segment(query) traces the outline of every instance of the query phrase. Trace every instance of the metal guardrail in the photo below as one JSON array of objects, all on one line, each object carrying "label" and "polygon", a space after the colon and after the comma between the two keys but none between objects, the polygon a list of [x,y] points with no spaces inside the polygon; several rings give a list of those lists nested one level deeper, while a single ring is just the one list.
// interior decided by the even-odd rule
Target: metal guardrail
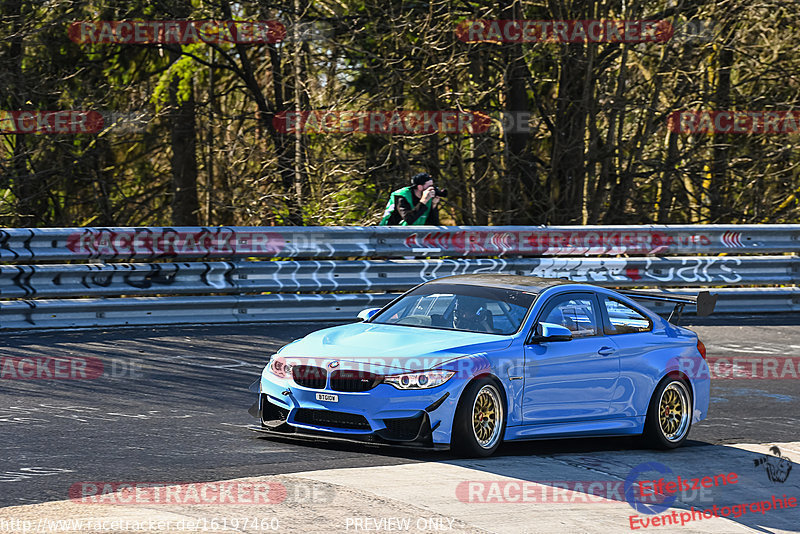
[{"label": "metal guardrail", "polygon": [[89,260],[120,261],[173,259],[312,258],[369,258],[414,256],[437,257],[536,256],[587,256],[749,253],[770,254],[800,251],[800,225],[642,225],[638,226],[581,226],[535,227],[504,226],[488,227],[181,227],[169,228],[60,228],[0,230],[0,262],[15,262]]},{"label": "metal guardrail", "polygon": [[120,326],[153,326],[179,324],[221,324],[245,322],[318,321],[354,321],[358,312],[366,308],[380,307],[392,300],[397,295],[360,293],[356,294],[209,296],[175,297],[138,297],[107,299],[59,299],[23,300],[3,303],[0,315],[0,327],[4,329],[23,329]]},{"label": "metal guardrail", "polygon": [[[366,308],[383,306],[399,295],[395,293],[374,294],[361,293],[357,294],[287,295],[200,296],[186,297],[138,297],[107,299],[50,299],[15,301],[2,304],[2,329],[15,329],[132,326],[151,326],[212,323],[217,324],[256,322],[339,321],[354,321],[358,312]],[[719,296],[715,313],[756,313],[780,311],[789,312],[800,312],[800,288],[763,288],[755,289],[724,288],[713,290]],[[662,303],[640,302],[658,313],[667,314],[673,308]],[[699,290],[682,288],[667,293],[696,295]]]},{"label": "metal guardrail", "polygon": [[[563,278],[605,286],[672,288],[714,287],[720,298],[716,309],[721,312],[800,312],[800,290],[795,287],[762,287],[767,285],[794,286],[800,277],[800,225],[652,226],[545,227],[358,227],[68,228],[0,230],[0,292],[0,306],[0,329],[215,323],[263,321],[351,320],[362,308],[381,306],[400,292],[427,280],[453,274],[495,272]],[[144,260],[148,263],[122,263],[126,260]]]},{"label": "metal guardrail", "polygon": [[696,256],[692,257],[564,258],[474,259],[354,261],[320,260],[201,262],[15,265],[0,266],[0,298],[59,298],[133,295],[284,292],[402,291],[425,281],[454,274],[496,272],[566,279],[611,287],[655,286],[660,287],[768,285],[773,284],[797,284],[800,279],[800,256]]}]

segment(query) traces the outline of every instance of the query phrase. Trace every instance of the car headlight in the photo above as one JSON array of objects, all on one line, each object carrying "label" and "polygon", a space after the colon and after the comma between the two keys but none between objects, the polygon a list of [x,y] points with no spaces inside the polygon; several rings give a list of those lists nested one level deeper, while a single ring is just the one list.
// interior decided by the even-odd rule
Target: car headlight
[{"label": "car headlight", "polygon": [[269,362],[267,367],[270,372],[274,375],[280,378],[290,378],[292,375],[292,365],[286,362],[283,358],[279,357],[272,357]]},{"label": "car headlight", "polygon": [[425,371],[385,376],[383,382],[391,385],[398,389],[406,390],[409,389],[426,389],[436,387],[443,384],[449,380],[455,373],[454,371],[440,370]]}]

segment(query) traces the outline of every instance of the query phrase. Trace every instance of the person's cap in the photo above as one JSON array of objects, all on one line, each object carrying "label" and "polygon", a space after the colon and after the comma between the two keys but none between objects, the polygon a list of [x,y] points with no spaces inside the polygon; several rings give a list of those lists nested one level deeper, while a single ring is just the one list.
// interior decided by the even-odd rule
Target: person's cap
[{"label": "person's cap", "polygon": [[432,180],[431,175],[425,172],[421,172],[413,176],[411,180],[413,186],[424,185],[427,181]]}]

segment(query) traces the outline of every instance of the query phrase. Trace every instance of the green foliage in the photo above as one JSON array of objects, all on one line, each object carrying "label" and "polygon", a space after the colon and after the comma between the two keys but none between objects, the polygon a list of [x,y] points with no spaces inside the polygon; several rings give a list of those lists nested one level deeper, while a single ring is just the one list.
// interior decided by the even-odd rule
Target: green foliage
[{"label": "green foliage", "polygon": [[[47,3],[7,1],[0,6],[0,108],[7,110],[85,110],[113,114],[121,125],[86,134],[41,135],[5,133],[0,136],[0,222],[8,226],[169,224],[175,201],[175,134],[185,125],[173,119],[180,104],[195,102],[186,117],[194,123],[196,174],[192,175],[203,224],[367,224],[377,222],[388,195],[415,173],[425,169],[451,191],[445,210],[456,224],[494,224],[795,222],[800,214],[800,135],[694,135],[670,133],[666,125],[670,112],[695,109],[800,110],[799,62],[795,42],[800,5],[795,2],[670,2],[665,0],[624,3],[618,1],[506,2],[375,0],[300,1],[301,13],[296,13],[294,0],[267,4],[253,0],[228,4],[198,0],[151,2],[111,0],[53,0]],[[68,40],[68,26],[75,21],[125,20],[226,19],[226,7],[236,20],[280,20],[291,34],[296,21],[325,27],[322,39],[298,42],[181,45],[78,43]],[[677,31],[671,42],[641,44],[469,43],[458,40],[454,29],[464,20],[521,18],[537,20],[591,18],[629,20],[654,16],[666,12]],[[473,110],[493,117],[495,126],[480,134],[379,135],[364,133],[296,135],[272,129],[274,112],[302,110]],[[503,114],[530,112],[527,130],[515,134],[498,126]]]}]

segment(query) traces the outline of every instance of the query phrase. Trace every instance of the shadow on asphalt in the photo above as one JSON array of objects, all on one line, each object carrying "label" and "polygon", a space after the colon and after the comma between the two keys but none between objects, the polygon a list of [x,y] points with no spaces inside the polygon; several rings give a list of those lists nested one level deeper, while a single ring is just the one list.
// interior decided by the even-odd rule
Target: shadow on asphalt
[{"label": "shadow on asphalt", "polygon": [[[539,456],[549,456],[556,453],[562,454],[574,454],[613,451],[649,451],[647,447],[643,446],[638,437],[605,437],[554,439],[507,442],[502,444],[492,457]],[[279,435],[266,435],[253,433],[257,440],[290,444],[316,450],[326,450],[342,452],[353,452],[371,454],[420,462],[460,460],[463,458],[447,450],[436,451],[420,448],[328,440],[311,436]],[[687,440],[681,448],[686,448],[711,445],[703,441]]]},{"label": "shadow on asphalt", "polygon": [[[706,520],[714,510],[720,516],[760,532],[769,532],[773,529],[793,531],[796,527],[795,518],[800,507],[790,507],[784,499],[797,498],[800,488],[800,468],[775,446],[768,455],[723,445],[717,445],[691,439],[678,449],[661,451],[645,448],[637,437],[541,440],[504,443],[491,458],[463,459],[445,451],[437,452],[293,437],[267,436],[256,439],[289,443],[316,449],[368,453],[415,462],[441,462],[468,468],[470,480],[460,480],[454,496],[463,502],[484,505],[514,501],[503,501],[509,495],[501,481],[495,490],[487,489],[498,479],[480,473],[509,477],[511,483],[536,483],[531,504],[550,505],[584,503],[602,505],[609,501],[626,502],[631,506],[628,514],[639,528],[650,523],[657,514],[666,525],[694,527],[695,531],[703,530],[701,513],[706,510]],[[664,480],[664,484],[677,481],[679,476],[691,485],[707,476],[718,484],[669,493],[666,489],[644,497],[636,482]],[[542,475],[542,459],[554,470],[565,473],[561,481]],[[524,456],[533,461],[525,463],[516,459]],[[511,496],[520,495],[522,490],[516,487]],[[469,484],[479,484],[472,494]]]},{"label": "shadow on asphalt", "polygon": [[[589,444],[577,446],[563,442],[557,447],[551,443],[530,448],[520,454],[545,455],[551,462],[548,472],[564,473],[563,480],[555,480],[541,473],[543,464],[530,465],[509,459],[514,453],[478,460],[455,460],[446,462],[470,469],[470,481],[461,481],[456,491],[456,497],[463,502],[484,505],[507,502],[525,502],[521,497],[525,481],[536,483],[528,487],[530,498],[527,502],[552,506],[584,504],[601,506],[609,501],[627,502],[631,507],[627,517],[633,530],[648,526],[686,526],[697,532],[705,530],[702,522],[713,514],[761,532],[777,530],[796,531],[799,506],[800,476],[797,465],[774,445],[768,454],[761,454],[737,448],[695,441],[677,449],[665,451],[627,449],[624,440],[591,440]],[[519,485],[509,492],[507,482],[497,482],[496,478],[482,477],[481,473],[503,476]],[[678,483],[679,478],[683,480],[684,490],[667,487],[670,482]],[[591,454],[603,451],[616,451],[624,454]],[[659,480],[663,480],[662,490],[655,489]],[[644,483],[644,495],[638,483]],[[652,522],[658,514],[660,523]]]}]

